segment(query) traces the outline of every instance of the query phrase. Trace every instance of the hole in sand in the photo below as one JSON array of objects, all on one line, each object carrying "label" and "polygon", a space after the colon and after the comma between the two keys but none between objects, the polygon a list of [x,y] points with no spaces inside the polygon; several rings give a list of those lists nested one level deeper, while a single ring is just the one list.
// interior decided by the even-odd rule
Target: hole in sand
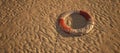
[{"label": "hole in sand", "polygon": [[77,13],[74,13],[72,14],[65,19],[65,23],[72,28],[77,29],[82,28],[87,24],[87,20],[81,15]]}]

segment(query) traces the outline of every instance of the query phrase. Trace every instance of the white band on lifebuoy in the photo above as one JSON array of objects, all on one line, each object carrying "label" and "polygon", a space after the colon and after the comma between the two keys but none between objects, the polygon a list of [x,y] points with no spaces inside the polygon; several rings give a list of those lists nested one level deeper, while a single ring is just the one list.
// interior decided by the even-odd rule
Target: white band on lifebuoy
[{"label": "white band on lifebuoy", "polygon": [[[59,25],[62,29],[63,30],[68,33],[76,34],[80,34],[84,33],[82,34],[88,33],[93,29],[94,25],[94,21],[92,17],[90,17],[90,15],[84,11],[72,11],[68,12],[64,13],[66,14],[61,15],[60,19],[59,20]],[[70,16],[70,15],[74,13],[77,13],[83,16],[87,21],[87,23],[85,27],[78,29],[74,29],[64,23],[66,22],[64,21],[66,17]]]}]

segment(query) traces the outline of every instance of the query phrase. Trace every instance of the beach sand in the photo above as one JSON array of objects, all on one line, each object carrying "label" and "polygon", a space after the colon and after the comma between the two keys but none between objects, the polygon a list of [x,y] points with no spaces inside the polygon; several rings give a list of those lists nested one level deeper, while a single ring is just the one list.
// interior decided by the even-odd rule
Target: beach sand
[{"label": "beach sand", "polygon": [[[0,0],[0,53],[120,53],[120,0],[78,0]],[[61,30],[58,25],[58,20],[61,14],[67,11],[71,11],[73,10],[83,10],[90,14],[94,19],[95,21],[95,26],[91,32],[87,34],[79,36],[76,36],[69,34],[66,33]],[[74,23],[69,23],[71,22],[70,19],[68,24],[74,28],[79,28],[78,24],[82,23],[84,24],[83,20],[79,21],[78,15],[74,15],[73,18]]]}]

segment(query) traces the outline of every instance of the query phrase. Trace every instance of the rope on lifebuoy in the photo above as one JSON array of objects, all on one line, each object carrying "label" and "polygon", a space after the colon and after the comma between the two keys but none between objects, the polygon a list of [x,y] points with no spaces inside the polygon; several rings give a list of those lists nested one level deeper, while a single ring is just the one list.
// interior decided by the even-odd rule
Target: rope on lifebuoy
[{"label": "rope on lifebuoy", "polygon": [[[83,34],[88,33],[93,29],[94,25],[94,21],[92,17],[90,17],[90,16],[87,12],[83,11],[69,11],[71,12],[67,12],[62,15],[61,16],[59,20],[59,25],[63,31],[68,32],[66,33],[79,34]],[[78,29],[74,29],[67,25],[66,26],[64,19],[65,21],[66,17],[70,16],[70,15],[74,13],[77,13],[83,16],[87,21],[87,25],[85,27]]]}]

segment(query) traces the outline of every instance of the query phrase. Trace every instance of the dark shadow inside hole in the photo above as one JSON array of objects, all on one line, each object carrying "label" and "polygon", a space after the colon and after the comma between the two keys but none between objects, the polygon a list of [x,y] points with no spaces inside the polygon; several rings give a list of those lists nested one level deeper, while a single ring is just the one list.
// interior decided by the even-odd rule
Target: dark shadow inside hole
[{"label": "dark shadow inside hole", "polygon": [[87,23],[87,22],[83,16],[77,13],[74,13],[72,14],[68,17],[66,19],[66,24],[71,27],[75,29],[83,28]]}]

